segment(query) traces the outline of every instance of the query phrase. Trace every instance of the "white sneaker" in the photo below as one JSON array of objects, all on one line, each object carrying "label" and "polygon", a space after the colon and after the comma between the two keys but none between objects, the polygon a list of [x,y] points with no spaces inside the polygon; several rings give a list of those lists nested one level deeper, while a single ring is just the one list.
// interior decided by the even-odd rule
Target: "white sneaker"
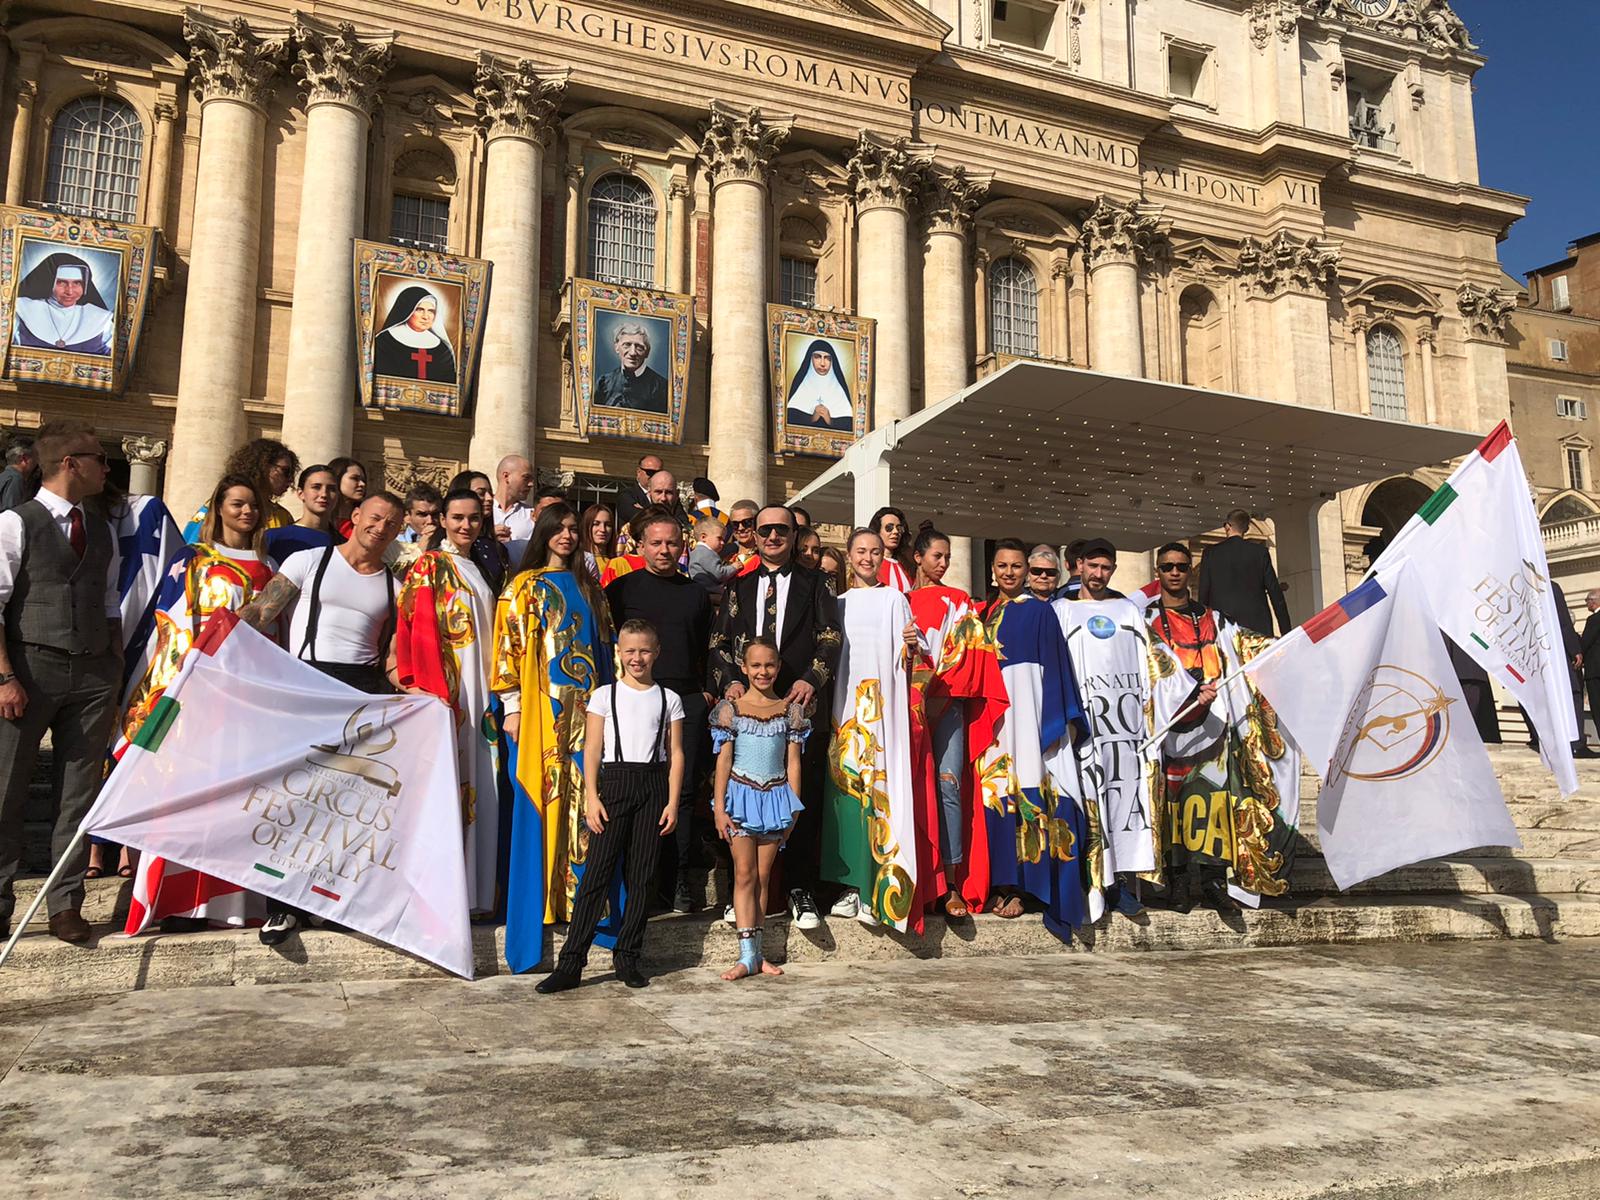
[{"label": "white sneaker", "polygon": [[733,926],[737,923],[734,906],[730,903],[725,908],[723,915],[723,919],[728,925]]},{"label": "white sneaker", "polygon": [[854,889],[849,889],[843,893],[830,909],[829,916],[841,918],[855,918],[859,916],[860,910],[860,904],[859,893]]},{"label": "white sneaker", "polygon": [[792,921],[796,929],[808,931],[821,928],[822,921],[816,907],[815,900],[807,890],[797,888],[790,891],[790,911]]}]

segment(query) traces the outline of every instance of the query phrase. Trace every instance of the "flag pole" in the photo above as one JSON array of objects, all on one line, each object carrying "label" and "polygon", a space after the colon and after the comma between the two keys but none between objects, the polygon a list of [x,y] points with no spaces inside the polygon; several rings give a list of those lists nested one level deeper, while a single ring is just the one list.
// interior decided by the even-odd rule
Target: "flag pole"
[{"label": "flag pole", "polygon": [[32,902],[18,923],[6,945],[0,951],[0,967],[8,960],[15,946],[47,897],[48,893],[62,874],[66,865],[76,852],[85,835],[83,827],[81,823],[63,854],[58,860],[47,878],[38,890]]},{"label": "flag pole", "polygon": [[[1219,694],[1229,685],[1245,675],[1250,667],[1257,665],[1276,653],[1288,639],[1286,635],[1272,642],[1250,661],[1215,681],[1214,685]],[[1201,707],[1192,702],[1187,704],[1157,730],[1140,746],[1140,757],[1146,754],[1161,741],[1168,732],[1189,715]]]}]

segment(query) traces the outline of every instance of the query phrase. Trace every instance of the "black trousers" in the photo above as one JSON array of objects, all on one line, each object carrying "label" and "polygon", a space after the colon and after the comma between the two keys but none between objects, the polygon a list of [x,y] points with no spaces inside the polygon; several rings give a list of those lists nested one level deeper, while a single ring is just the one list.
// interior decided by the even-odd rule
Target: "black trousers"
[{"label": "black trousers", "polygon": [[822,815],[828,766],[831,729],[831,689],[818,691],[810,716],[812,731],[802,750],[801,767],[801,800],[805,808],[797,814],[793,831],[781,857],[784,871],[783,882],[787,889],[801,888],[816,894],[820,873]]},{"label": "black trousers", "polygon": [[664,902],[670,904],[676,884],[690,865],[693,851],[700,778],[710,760],[708,710],[703,692],[687,684],[681,691],[678,687],[670,688],[680,699],[684,712],[681,734],[684,759],[684,768],[679,797],[678,822],[674,835],[674,854],[664,862],[659,874],[659,892]]},{"label": "black trousers", "polygon": [[612,881],[620,860],[626,891],[622,920],[613,954],[614,961],[635,966],[640,955],[661,842],[659,823],[667,801],[668,769],[664,764],[602,763],[599,792],[608,817],[601,833],[590,835],[585,870],[577,889],[565,942],[556,969],[574,974],[582,971],[611,890]]},{"label": "black trousers", "polygon": [[[1590,714],[1594,719],[1597,731],[1600,731],[1600,678],[1587,678],[1584,680],[1586,687]],[[1579,718],[1580,734],[1583,729],[1583,715],[1580,707]]]}]

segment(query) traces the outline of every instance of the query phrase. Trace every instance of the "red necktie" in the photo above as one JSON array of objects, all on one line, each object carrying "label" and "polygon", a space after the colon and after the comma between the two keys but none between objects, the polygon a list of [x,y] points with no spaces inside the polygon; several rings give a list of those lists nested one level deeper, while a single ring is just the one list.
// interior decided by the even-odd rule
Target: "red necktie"
[{"label": "red necktie", "polygon": [[81,507],[73,507],[70,512],[68,539],[74,552],[81,561],[86,551],[86,538]]}]

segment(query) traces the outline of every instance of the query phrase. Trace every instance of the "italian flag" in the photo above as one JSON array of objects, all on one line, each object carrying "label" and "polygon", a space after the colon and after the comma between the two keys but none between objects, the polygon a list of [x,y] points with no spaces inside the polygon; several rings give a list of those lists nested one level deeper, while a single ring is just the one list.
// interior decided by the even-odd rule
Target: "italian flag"
[{"label": "italian flag", "polygon": [[1501,422],[1429,498],[1374,564],[1371,572],[1378,575],[1408,559],[1414,565],[1443,632],[1504,686],[1526,710],[1539,739],[1541,756],[1566,796],[1575,793],[1578,783],[1570,745],[1577,736],[1577,720],[1556,598],[1532,495],[1509,424]]}]

